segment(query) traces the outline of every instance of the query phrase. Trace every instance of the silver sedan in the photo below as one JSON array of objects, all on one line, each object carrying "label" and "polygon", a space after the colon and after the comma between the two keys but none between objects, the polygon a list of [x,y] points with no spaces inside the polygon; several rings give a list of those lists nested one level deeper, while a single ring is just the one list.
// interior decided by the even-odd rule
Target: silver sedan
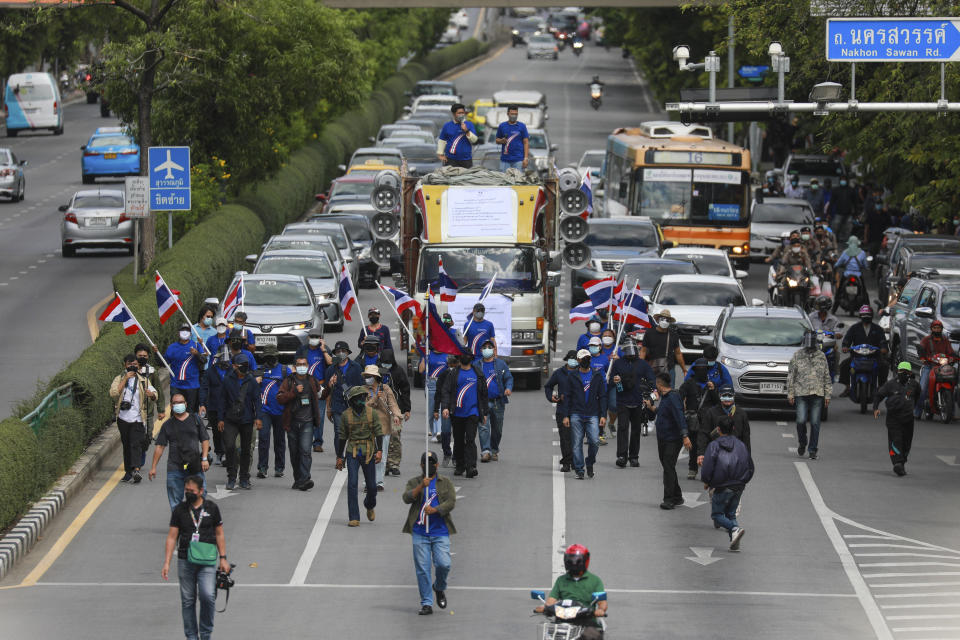
[{"label": "silver sedan", "polygon": [[7,148],[0,148],[0,195],[9,197],[12,202],[22,201],[25,197],[25,183],[24,168],[27,164],[27,161],[18,159],[12,150]]},{"label": "silver sedan", "polygon": [[61,223],[62,253],[63,257],[73,257],[79,248],[125,248],[132,256],[134,247],[133,242],[133,221],[125,216],[124,190],[91,189],[76,192],[69,203],[58,208],[65,214]]}]

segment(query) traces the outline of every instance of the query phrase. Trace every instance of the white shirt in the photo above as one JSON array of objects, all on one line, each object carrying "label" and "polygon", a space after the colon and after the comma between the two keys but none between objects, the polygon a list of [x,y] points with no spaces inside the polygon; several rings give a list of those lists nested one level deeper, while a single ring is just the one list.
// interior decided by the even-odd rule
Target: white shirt
[{"label": "white shirt", "polygon": [[[139,393],[139,387],[136,376],[127,380],[121,392],[121,402],[126,401],[130,402],[130,408],[126,410],[120,410],[118,414],[118,419],[127,422],[142,422],[141,407],[141,401]],[[148,380],[147,385],[148,392],[155,393],[155,390]]]}]

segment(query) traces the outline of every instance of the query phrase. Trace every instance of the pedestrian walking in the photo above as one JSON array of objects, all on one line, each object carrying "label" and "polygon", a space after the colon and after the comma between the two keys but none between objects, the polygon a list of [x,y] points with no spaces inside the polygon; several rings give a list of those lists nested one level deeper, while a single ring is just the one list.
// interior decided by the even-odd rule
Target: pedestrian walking
[{"label": "pedestrian walking", "polygon": [[141,469],[145,466],[148,449],[153,439],[153,432],[158,422],[164,420],[166,415],[166,400],[159,372],[156,367],[152,366],[149,362],[152,351],[148,345],[140,343],[135,346],[134,351],[136,357],[140,375],[146,378],[150,386],[154,387],[155,396],[147,399],[147,408],[144,443],[141,449],[140,465]]},{"label": "pedestrian walking", "polygon": [[198,338],[200,343],[205,345],[208,339],[216,335],[215,320],[216,308],[208,304],[203,304],[200,309],[197,321],[193,326],[194,335]]},{"label": "pedestrian walking", "polygon": [[225,451],[222,434],[216,427],[219,421],[220,411],[218,401],[220,397],[223,378],[232,368],[228,347],[224,344],[213,358],[213,364],[202,377],[199,393],[199,405],[198,416],[206,421],[207,425],[211,425],[213,448],[217,460],[217,464],[223,466],[225,459]]},{"label": "pedestrian walking", "polygon": [[720,386],[719,393],[720,405],[711,408],[705,412],[698,434],[698,464],[702,466],[704,453],[708,445],[720,436],[718,425],[720,420],[727,417],[733,420],[733,429],[732,434],[739,440],[743,442],[749,452],[751,452],[751,433],[748,413],[745,409],[736,405],[734,388],[730,385]]},{"label": "pedestrian walking", "polygon": [[660,505],[660,509],[671,510],[684,502],[676,471],[676,465],[681,448],[691,449],[691,444],[679,394],[671,388],[669,373],[659,373],[656,379],[656,385],[659,396],[659,404],[655,406],[649,398],[644,401],[647,409],[657,414],[655,423],[657,438],[658,456],[663,469],[663,500]]},{"label": "pedestrian walking", "polygon": [[464,104],[457,103],[451,106],[452,120],[444,124],[439,135],[437,147],[437,154],[444,165],[455,167],[472,168],[472,149],[479,139],[472,123],[466,121],[466,108]]},{"label": "pedestrian walking", "polygon": [[[811,330],[806,330],[803,335],[801,348],[794,353],[788,367],[787,384],[787,398],[790,405],[796,407],[796,425],[798,440],[798,456],[803,457],[809,446],[809,457],[812,461],[818,457],[821,414],[823,408],[829,406],[832,390],[832,382],[827,361],[817,342],[817,333]],[[809,444],[807,434],[807,421],[810,425]]]},{"label": "pedestrian walking", "polygon": [[571,470],[573,462],[573,447],[569,422],[565,420],[561,408],[562,394],[565,388],[566,378],[577,370],[579,364],[576,358],[576,350],[569,350],[565,356],[565,366],[555,369],[545,384],[544,389],[547,401],[555,405],[555,417],[561,453],[560,462],[560,471],[566,473]]},{"label": "pedestrian walking", "polygon": [[486,340],[481,347],[481,358],[473,363],[481,368],[486,382],[488,403],[488,420],[478,427],[481,455],[481,463],[499,460],[499,448],[503,432],[505,408],[513,389],[514,382],[513,377],[507,364],[504,360],[495,356],[495,346],[493,340]]},{"label": "pedestrian walking", "polygon": [[[446,595],[447,579],[451,566],[450,535],[457,533],[449,513],[455,508],[456,491],[450,479],[438,475],[438,463],[436,453],[424,452],[421,456],[421,474],[408,480],[402,499],[404,503],[410,505],[403,532],[411,534],[412,538],[414,564],[420,598],[419,615],[431,615],[435,595],[437,607],[444,609],[447,605]],[[431,562],[436,578],[431,582]]]},{"label": "pedestrian walking", "polygon": [[163,423],[157,436],[152,463],[148,476],[151,481],[156,477],[157,466],[165,449],[169,448],[166,472],[166,488],[169,505],[172,511],[182,500],[184,495],[184,484],[187,477],[198,475],[203,483],[204,474],[209,468],[209,439],[206,428],[201,420],[194,414],[188,411],[185,397],[180,393],[175,393],[171,399],[172,416]]},{"label": "pedestrian walking", "polygon": [[435,442],[439,442],[442,431],[439,413],[434,411],[435,401],[440,396],[437,392],[438,380],[441,374],[447,367],[448,354],[438,352],[432,345],[424,358],[422,354],[418,366],[418,372],[423,375],[427,392],[427,405],[426,410],[435,413],[430,423],[431,433]]},{"label": "pedestrian walking", "polygon": [[334,345],[333,361],[326,371],[325,378],[329,392],[326,409],[326,417],[333,424],[334,434],[334,450],[338,449],[336,440],[339,436],[341,415],[347,408],[346,393],[351,387],[363,385],[362,367],[348,358],[351,352],[348,344],[344,341],[339,341]]},{"label": "pedestrian walking", "polygon": [[174,375],[170,380],[170,388],[171,396],[175,393],[180,393],[185,398],[190,412],[194,413],[199,409],[200,370],[205,367],[206,359],[203,348],[200,344],[192,340],[191,324],[183,323],[179,329],[177,341],[169,345],[165,351],[164,356]]},{"label": "pedestrian walking", "polygon": [[495,140],[496,144],[501,145],[500,164],[500,171],[504,172],[511,168],[523,171],[527,168],[529,159],[529,135],[526,125],[518,121],[519,111],[517,105],[508,105],[507,110],[507,122],[499,123]]},{"label": "pedestrian walking", "polygon": [[588,319],[586,326],[587,331],[579,336],[578,339],[576,350],[587,349],[591,339],[595,337],[600,338],[604,329],[606,328],[599,315],[595,314]]},{"label": "pedestrian walking", "polygon": [[[234,356],[233,369],[223,377],[217,404],[220,409],[219,421],[217,427],[221,432],[226,452],[227,479],[226,490],[234,490],[239,472],[240,489],[252,489],[250,480],[251,448],[254,428],[261,429],[262,423],[258,416],[260,412],[260,395],[256,380],[250,372],[248,357],[241,353]],[[240,442],[240,452],[238,461],[237,444],[238,437]]]},{"label": "pedestrian walking", "polygon": [[[222,317],[217,317],[215,327],[215,333],[207,338],[204,344],[210,354],[217,354],[226,343],[229,336],[229,331],[226,319]],[[212,359],[209,359],[207,365],[208,370],[212,365]]]},{"label": "pedestrian walking", "polygon": [[655,324],[655,329],[645,331],[642,344],[641,357],[647,361],[656,374],[663,373],[669,374],[671,387],[675,379],[675,367],[679,364],[684,375],[688,374],[687,369],[681,349],[679,337],[673,327],[676,321],[668,309],[663,309],[653,316]]},{"label": "pedestrian walking", "polygon": [[388,428],[383,425],[380,417],[367,400],[369,393],[368,387],[356,386],[347,392],[349,409],[342,413],[337,448],[336,470],[342,471],[346,463],[348,474],[348,527],[358,527],[360,515],[358,501],[358,473],[362,469],[366,485],[364,503],[367,519],[371,522],[375,520],[375,509],[377,501],[377,493],[375,464],[381,461],[383,432]]},{"label": "pedestrian walking", "polygon": [[242,347],[251,353],[255,352],[255,337],[252,331],[246,327],[248,319],[246,312],[242,311],[238,311],[234,313],[234,319],[230,326],[231,334],[234,329],[240,331],[242,339]]},{"label": "pedestrian walking", "polygon": [[[178,559],[177,573],[179,582],[183,628],[187,640],[207,640],[212,637],[214,625],[217,569],[229,573],[231,568],[227,560],[225,538],[221,514],[217,504],[213,500],[204,497],[203,479],[198,476],[189,476],[184,483],[183,499],[172,512],[169,529],[165,544],[165,558],[161,573],[162,580],[168,580],[171,559],[176,548]],[[200,605],[198,620],[197,601]]]},{"label": "pedestrian walking", "polygon": [[[363,388],[367,390],[367,404],[378,413],[379,423],[383,426],[382,439],[382,448],[389,454],[389,449],[395,436],[399,441],[399,429],[401,425],[402,415],[395,396],[392,389],[389,385],[383,384],[381,371],[377,365],[368,365],[363,372]],[[376,490],[383,490],[383,481],[387,471],[385,456],[377,461],[375,470]],[[397,465],[401,454],[396,453]],[[399,471],[395,474],[391,471],[390,475],[399,475]]]},{"label": "pedestrian walking", "polygon": [[358,347],[363,347],[364,339],[369,336],[375,336],[379,338],[381,349],[393,349],[390,328],[380,322],[380,313],[379,309],[375,307],[368,308],[368,318],[369,324],[364,327],[361,331],[357,343]]},{"label": "pedestrian walking", "polygon": [[439,372],[436,383],[436,392],[433,397],[432,406],[434,421],[439,420],[441,429],[440,438],[441,447],[444,455],[442,465],[445,469],[450,467],[453,459],[452,440],[452,426],[451,417],[442,415],[442,393],[448,376],[456,376],[460,368],[458,355],[446,354],[446,368]]},{"label": "pedestrian walking", "polygon": [[[325,377],[327,368],[333,363],[332,357],[328,352],[325,342],[322,336],[323,332],[321,328],[315,327],[308,332],[308,344],[299,346],[294,357],[306,356],[308,366],[308,371],[321,385],[325,385]],[[323,453],[323,435],[326,410],[326,398],[319,399],[320,413],[320,420],[314,426],[312,447],[314,452]]]},{"label": "pedestrian walking", "polygon": [[903,361],[898,366],[896,379],[888,381],[877,392],[873,405],[875,418],[879,420],[880,414],[879,403],[884,400],[887,411],[886,421],[888,449],[894,472],[898,476],[906,475],[905,465],[911,449],[914,432],[914,418],[913,409],[915,401],[921,393],[920,385],[913,375],[911,363]]},{"label": "pedestrian walking", "polygon": [[309,371],[308,359],[304,354],[295,359],[295,373],[285,377],[278,390],[277,402],[284,407],[281,418],[282,428],[286,435],[294,478],[292,489],[304,491],[310,490],[314,485],[311,477],[312,457],[311,445],[316,425],[323,415],[321,406],[326,390],[322,384]]},{"label": "pedestrian walking", "polygon": [[652,369],[646,361],[639,358],[639,352],[633,339],[627,339],[622,348],[623,357],[614,361],[611,371],[612,387],[615,393],[619,428],[617,432],[617,452],[616,467],[625,468],[629,462],[630,467],[639,467],[639,450],[641,434],[646,427],[646,411],[643,401],[656,386],[656,377]]},{"label": "pedestrian walking", "polygon": [[121,438],[125,474],[121,481],[137,484],[142,480],[140,470],[143,463],[142,456],[148,442],[145,426],[147,422],[147,400],[156,398],[156,391],[146,376],[141,375],[136,355],[132,353],[124,357],[124,373],[117,375],[112,382],[109,391],[110,396],[115,400],[116,422]]},{"label": "pedestrian walking", "polygon": [[371,365],[379,365],[380,359],[380,355],[382,348],[382,344],[379,336],[372,334],[362,338],[360,347],[361,351],[353,361],[362,368]]},{"label": "pedestrian walking", "polygon": [[728,532],[730,539],[729,551],[739,551],[744,530],[738,523],[736,518],[737,510],[745,486],[752,479],[754,472],[754,463],[744,443],[733,436],[734,423],[731,417],[723,417],[718,421],[719,437],[708,445],[705,452],[701,477],[706,487],[713,489],[711,501],[713,522]]},{"label": "pedestrian walking", "polygon": [[247,344],[241,331],[237,329],[232,329],[227,339],[228,357],[232,362],[237,355],[242,354],[246,356],[248,361],[249,367],[251,371],[256,371],[259,367],[252,351],[247,348]]},{"label": "pedestrian walking", "polygon": [[453,454],[455,468],[454,475],[472,478],[478,476],[476,443],[478,424],[486,421],[489,404],[487,396],[487,388],[482,371],[473,364],[473,357],[468,353],[462,353],[459,357],[460,365],[458,369],[448,374],[441,392],[442,416],[451,419],[454,443]]},{"label": "pedestrian walking", "polygon": [[403,369],[398,365],[392,348],[385,348],[381,351],[379,366],[383,384],[389,386],[393,393],[400,411],[402,419],[399,424],[395,424],[388,443],[384,470],[382,466],[378,466],[378,479],[382,480],[384,474],[396,476],[400,475],[399,469],[402,458],[402,444],[401,439],[403,423],[409,421],[412,407],[411,403],[409,379]]},{"label": "pedestrian walking", "polygon": [[[273,437],[274,453],[274,477],[281,478],[284,474],[286,459],[286,436],[282,419],[284,405],[277,400],[282,381],[292,373],[289,367],[279,363],[277,348],[273,345],[264,345],[262,352],[264,366],[258,373],[260,377],[260,411],[258,415],[262,425],[258,433],[258,445],[257,478],[265,479],[269,470],[271,436]],[[312,417],[309,423],[313,424]]]},{"label": "pedestrian walking", "polygon": [[[592,369],[590,352],[584,348],[577,352],[578,368],[565,377],[561,393],[560,410],[564,418],[564,425],[570,428],[575,477],[581,481],[584,477],[584,468],[588,477],[594,478],[594,467],[599,445],[599,425],[605,424],[607,409],[607,393],[603,374]],[[585,435],[588,441],[588,448],[586,460],[583,453],[583,442]]]}]

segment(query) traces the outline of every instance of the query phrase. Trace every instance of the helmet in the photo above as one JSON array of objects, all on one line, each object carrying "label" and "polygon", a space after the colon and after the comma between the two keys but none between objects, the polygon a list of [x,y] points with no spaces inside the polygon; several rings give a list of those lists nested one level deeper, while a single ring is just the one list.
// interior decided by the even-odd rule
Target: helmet
[{"label": "helmet", "polygon": [[636,344],[633,339],[627,339],[621,348],[624,357],[632,357],[638,355]]},{"label": "helmet", "polygon": [[589,568],[590,552],[585,546],[578,544],[572,544],[564,551],[564,566],[567,572],[575,576],[581,575]]},{"label": "helmet", "polygon": [[912,372],[912,365],[907,361],[901,361],[897,367],[898,371],[905,371]]},{"label": "helmet", "polygon": [[805,232],[809,233],[811,230],[812,229],[808,226],[804,226],[800,228],[800,231],[801,233]]},{"label": "helmet", "polygon": [[829,311],[832,305],[831,301],[826,295],[821,295],[816,298],[815,303],[815,307],[820,311]]},{"label": "helmet", "polygon": [[941,320],[937,319],[935,319],[930,323],[930,327],[932,331],[936,326],[942,330],[944,326]]},{"label": "helmet", "polygon": [[366,388],[362,386],[355,386],[350,388],[347,392],[346,396],[348,401],[355,397],[360,396],[365,396],[369,393]]},{"label": "helmet", "polygon": [[790,245],[799,245],[801,241],[799,236],[797,236],[791,235],[789,241]]},{"label": "helmet", "polygon": [[873,316],[873,312],[872,308],[868,305],[862,305],[858,311],[857,315],[861,318],[867,317],[872,318]]},{"label": "helmet", "polygon": [[374,334],[368,334],[364,339],[362,343],[362,347],[365,351],[369,348],[376,349],[374,350],[379,351],[381,346],[381,341],[380,337]]},{"label": "helmet", "polygon": [[817,333],[812,330],[808,329],[804,331],[802,341],[802,347],[806,349],[815,349],[817,345]]}]

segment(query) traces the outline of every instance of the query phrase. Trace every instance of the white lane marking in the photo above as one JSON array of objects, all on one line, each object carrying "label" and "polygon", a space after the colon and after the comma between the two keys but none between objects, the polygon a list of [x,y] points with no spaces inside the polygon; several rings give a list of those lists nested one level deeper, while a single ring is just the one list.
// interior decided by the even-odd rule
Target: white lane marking
[{"label": "white lane marking", "polygon": [[795,437],[794,434],[788,433],[783,433],[781,434],[783,438],[793,438]]},{"label": "white lane marking", "polygon": [[879,568],[888,567],[900,567],[923,566],[950,567],[960,567],[960,564],[933,562],[924,562],[902,562],[880,563],[860,563],[860,568],[875,567]]},{"label": "white lane marking", "polygon": [[704,492],[682,492],[684,502],[682,506],[692,509],[706,504],[710,504],[710,501],[700,501],[700,497]]},{"label": "white lane marking", "polygon": [[335,474],[303,553],[300,558],[289,584],[294,585],[303,585],[317,553],[324,534],[348,475],[346,470]]},{"label": "white lane marking", "polygon": [[37,269],[37,266],[35,265],[30,265],[29,264],[28,269]]},{"label": "white lane marking", "polygon": [[[946,586],[960,586],[960,582],[956,581],[947,581],[945,582],[925,582],[903,583],[892,583],[876,584],[872,585],[872,588],[902,588],[923,587]],[[885,596],[877,596],[881,598]]]},{"label": "white lane marking", "polygon": [[[854,553],[854,557],[919,557],[926,558],[949,559],[957,559],[953,556],[951,556],[932,554],[910,553],[902,552],[883,552],[879,553]],[[868,565],[860,565],[864,567]]]},{"label": "white lane marking", "polygon": [[949,466],[960,466],[960,463],[957,463],[957,456],[949,456],[937,455],[936,457],[943,462]]},{"label": "white lane marking", "polygon": [[960,592],[931,592],[927,593],[892,594],[884,594],[875,596],[878,599],[905,598],[936,597],[955,597],[960,596]]},{"label": "white lane marking", "polygon": [[18,280],[19,278],[19,276],[11,276],[10,275],[9,280]]},{"label": "white lane marking", "polygon": [[776,421],[776,425],[780,427],[786,427],[787,425],[787,423],[782,421],[778,421],[777,423]]},{"label": "white lane marking", "polygon": [[0,282],[0,286],[6,286],[10,283],[4,282]]},{"label": "white lane marking", "polygon": [[887,578],[910,577],[950,576],[960,576],[960,572],[896,572],[892,573],[863,574],[863,578]]},{"label": "white lane marking", "polygon": [[563,551],[566,546],[565,523],[566,519],[565,512],[565,476],[559,469],[561,456],[553,455],[553,507],[552,550],[552,568],[553,582],[565,572],[563,561]]},{"label": "white lane marking", "polygon": [[788,447],[788,452],[792,453],[796,453],[798,452],[798,448],[796,447]]},{"label": "white lane marking", "polygon": [[917,632],[940,631],[955,631],[960,630],[960,626],[950,626],[948,627],[907,627],[893,628],[893,632]]},{"label": "white lane marking", "polygon": [[880,640],[893,640],[892,634],[885,622],[876,602],[873,598],[865,581],[858,569],[851,553],[847,548],[840,533],[834,518],[836,514],[827,507],[806,463],[800,462],[794,462],[795,466],[814,509],[818,516],[825,531],[842,563],[843,568],[872,627],[876,636]]},{"label": "white lane marking", "polygon": [[958,605],[954,603],[943,603],[939,604],[914,604],[892,605],[880,605],[880,609],[909,609],[932,608],[956,608]]}]

